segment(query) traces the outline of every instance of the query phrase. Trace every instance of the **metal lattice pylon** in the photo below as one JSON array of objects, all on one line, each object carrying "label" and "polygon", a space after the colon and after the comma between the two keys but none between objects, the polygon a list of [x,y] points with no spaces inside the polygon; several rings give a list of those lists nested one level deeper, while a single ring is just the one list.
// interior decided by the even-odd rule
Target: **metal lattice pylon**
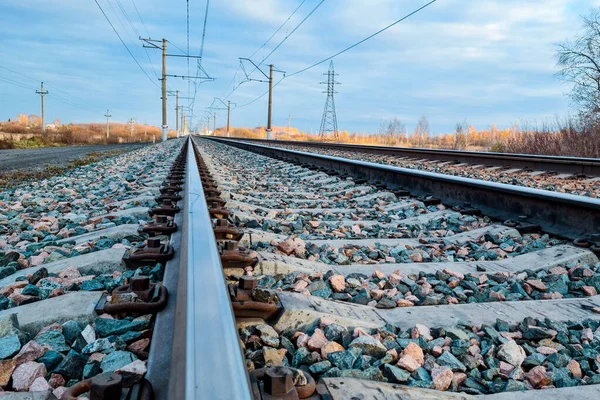
[{"label": "metal lattice pylon", "polygon": [[322,75],[327,75],[327,82],[320,82],[320,84],[327,84],[327,90],[322,93],[327,93],[327,97],[322,118],[319,134],[320,140],[325,140],[328,134],[332,132],[334,141],[338,141],[339,135],[334,99],[334,93],[336,93],[334,89],[335,84],[341,84],[335,80],[336,74],[334,70],[334,65],[331,60],[329,69],[327,73]]}]

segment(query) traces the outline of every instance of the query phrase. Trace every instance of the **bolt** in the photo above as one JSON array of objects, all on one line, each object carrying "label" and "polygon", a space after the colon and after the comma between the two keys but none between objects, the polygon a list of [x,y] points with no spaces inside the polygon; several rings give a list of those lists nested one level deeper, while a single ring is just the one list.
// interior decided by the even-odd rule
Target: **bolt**
[{"label": "bolt", "polygon": [[101,374],[93,377],[91,383],[91,388],[89,394],[89,400],[105,400],[118,399],[121,397],[122,381],[122,376],[111,372],[110,374]]},{"label": "bolt", "polygon": [[163,199],[162,204],[164,206],[172,206],[172,203],[170,199]]},{"label": "bolt", "polygon": [[168,217],[164,215],[160,215],[156,217],[156,222],[160,224],[164,224],[168,222],[167,218]]},{"label": "bolt", "polygon": [[149,289],[150,281],[148,276],[133,276],[135,277],[131,277],[129,282],[130,286],[130,290],[133,292],[139,291],[143,291]]},{"label": "bolt", "polygon": [[218,209],[219,204],[216,202],[212,202],[211,204],[211,208],[214,209]]},{"label": "bolt", "polygon": [[292,372],[288,369],[281,367],[271,367],[266,370],[264,377],[264,389],[266,393],[275,396],[279,396],[284,395],[290,392],[293,388],[293,381]]},{"label": "bolt", "polygon": [[161,245],[160,240],[161,239],[155,238],[150,238],[148,239],[147,240],[147,247],[150,248],[160,248]]},{"label": "bolt", "polygon": [[217,227],[227,227],[229,225],[227,220],[225,219],[218,219],[217,222]]},{"label": "bolt", "polygon": [[253,276],[244,275],[239,278],[239,288],[245,290],[252,290],[256,288],[257,286],[257,277]]}]

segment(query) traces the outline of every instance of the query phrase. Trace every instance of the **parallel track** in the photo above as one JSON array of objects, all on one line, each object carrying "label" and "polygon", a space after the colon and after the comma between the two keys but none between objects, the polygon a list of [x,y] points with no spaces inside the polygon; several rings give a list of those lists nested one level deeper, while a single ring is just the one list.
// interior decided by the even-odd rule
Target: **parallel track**
[{"label": "parallel track", "polygon": [[456,163],[466,163],[476,165],[495,166],[536,170],[554,171],[560,173],[581,174],[591,176],[600,176],[600,159],[589,158],[521,154],[514,154],[487,152],[477,152],[453,150],[393,147],[314,142],[236,138],[239,140],[274,145],[280,144],[294,146],[301,146],[326,149],[334,149],[360,153],[387,155],[417,159],[421,159],[445,161]]}]

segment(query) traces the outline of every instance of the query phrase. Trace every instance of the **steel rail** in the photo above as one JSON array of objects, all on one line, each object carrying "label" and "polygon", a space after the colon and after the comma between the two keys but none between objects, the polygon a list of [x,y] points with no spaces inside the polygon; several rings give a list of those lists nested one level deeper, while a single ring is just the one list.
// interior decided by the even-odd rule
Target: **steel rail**
[{"label": "steel rail", "polygon": [[528,217],[528,221],[539,225],[543,231],[563,238],[574,239],[600,231],[600,200],[586,197],[559,193],[474,179],[353,160],[262,145],[243,141],[220,138],[209,138],[213,140],[270,157],[279,157],[291,162],[306,163],[373,181],[380,181],[386,183],[390,189],[401,187],[416,196],[433,195],[449,206],[461,206],[470,202],[472,207],[480,209],[483,214],[498,220],[514,219],[523,215]]},{"label": "steel rail", "polygon": [[516,168],[527,168],[533,170],[555,171],[561,173],[582,174],[592,176],[600,176],[600,158],[584,158],[560,156],[521,154],[513,154],[490,152],[480,152],[451,150],[395,147],[316,142],[271,140],[239,138],[229,137],[234,139],[261,143],[280,144],[321,148],[330,148],[339,150],[400,157],[405,157],[481,165],[498,166]]},{"label": "steel rail", "polygon": [[[185,192],[185,204],[182,239],[182,256],[180,285],[187,283],[185,288],[180,287],[180,295],[185,291],[185,295],[178,296],[179,331],[175,335],[175,341],[185,338],[185,349],[174,352],[172,362],[174,366],[170,376],[175,380],[169,384],[170,398],[201,399],[251,399],[251,389],[229,296],[221,263],[195,157],[193,140],[188,139]],[[184,394],[179,383],[183,380]]]}]

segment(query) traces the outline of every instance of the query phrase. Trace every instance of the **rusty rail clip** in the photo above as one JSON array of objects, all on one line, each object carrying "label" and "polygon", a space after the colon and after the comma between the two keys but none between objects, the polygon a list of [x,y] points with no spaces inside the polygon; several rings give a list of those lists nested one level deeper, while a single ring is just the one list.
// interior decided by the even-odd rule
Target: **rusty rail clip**
[{"label": "rusty rail clip", "polygon": [[226,203],[226,201],[219,197],[206,197],[206,200],[207,204],[216,204],[219,206],[224,206]]},{"label": "rusty rail clip", "polygon": [[225,209],[221,208],[218,207],[220,206],[216,203],[212,203],[210,207],[209,208],[209,213],[211,217],[211,218],[222,219],[227,218],[229,215],[229,211]]},{"label": "rusty rail clip", "polygon": [[180,208],[173,201],[168,199],[164,199],[160,205],[151,209],[149,212],[151,216],[156,215],[162,215],[173,216],[177,213],[180,212]]},{"label": "rusty rail clip", "polygon": [[590,236],[573,240],[573,244],[578,247],[585,248],[589,248],[595,255],[600,256],[600,234],[592,234]]},{"label": "rusty rail clip", "polygon": [[[116,373],[104,373],[82,381],[68,388],[61,396],[61,400],[77,400],[79,396],[89,392],[88,398],[91,400],[114,400],[121,399],[124,389],[128,392],[126,398],[129,400],[152,400],[154,397],[152,385],[144,378],[138,383],[133,382],[129,383],[124,381],[125,378]],[[128,386],[128,390],[123,388]]]},{"label": "rusty rail clip", "polygon": [[173,258],[174,254],[174,248],[170,245],[162,245],[159,238],[149,238],[147,240],[147,244],[143,249],[127,253],[123,256],[123,260],[129,267],[135,267],[140,264],[147,263],[165,262]]},{"label": "rusty rail clip", "polygon": [[250,256],[250,252],[244,249],[238,247],[238,243],[234,241],[228,241],[223,243],[223,245],[220,258],[223,268],[237,268],[254,267],[258,262],[258,258]]},{"label": "rusty rail clip", "polygon": [[236,241],[240,241],[245,233],[235,228],[235,226],[225,219],[217,219],[214,229],[215,237],[217,241],[231,240]]},{"label": "rusty rail clip", "polygon": [[[111,298],[111,302],[104,303],[103,310],[106,313],[113,314],[133,312],[144,314],[155,313],[161,310],[167,305],[168,295],[167,289],[161,284],[150,283],[148,276],[137,276],[131,278],[128,284],[116,288],[112,291]],[[135,299],[127,299],[126,293],[133,293],[142,301],[135,301]]]},{"label": "rusty rail clip", "polygon": [[139,228],[138,231],[155,234],[170,234],[177,231],[177,225],[173,220],[168,220],[167,216],[163,215],[157,215],[155,220]]},{"label": "rusty rail clip", "polygon": [[264,320],[270,320],[275,318],[281,309],[278,304],[271,302],[255,301],[253,297],[253,292],[257,286],[257,281],[255,276],[243,276],[239,278],[238,285],[230,284],[228,286],[232,307],[236,318],[260,318]]}]

